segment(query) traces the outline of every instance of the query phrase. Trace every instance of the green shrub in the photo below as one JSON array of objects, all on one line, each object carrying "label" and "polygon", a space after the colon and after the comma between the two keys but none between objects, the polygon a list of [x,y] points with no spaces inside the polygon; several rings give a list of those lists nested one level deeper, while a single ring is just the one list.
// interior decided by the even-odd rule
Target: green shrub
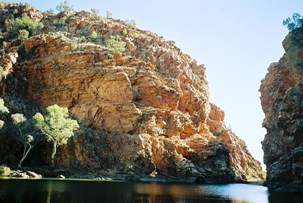
[{"label": "green shrub", "polygon": [[89,37],[89,40],[92,42],[97,43],[98,41],[98,35],[96,31],[93,31]]},{"label": "green shrub", "polygon": [[29,32],[27,30],[21,29],[23,30],[19,30],[18,39],[22,41],[23,41],[27,40],[29,36]]},{"label": "green shrub", "polygon": [[31,7],[32,6],[28,3],[25,3],[25,11],[29,11]]},{"label": "green shrub", "polygon": [[76,51],[78,48],[78,42],[75,40],[74,40],[71,45],[71,49],[72,51]]},{"label": "green shrub", "polygon": [[287,19],[283,20],[283,25],[287,27],[289,31],[292,31],[298,28],[302,27],[303,23],[303,16],[302,16],[298,13],[294,13],[291,18],[289,16]]},{"label": "green shrub", "polygon": [[66,1],[61,2],[56,6],[56,10],[59,12],[63,12],[70,13],[74,12],[73,6],[69,4],[69,2],[65,0]]},{"label": "green shrub", "polygon": [[111,39],[106,40],[106,42],[105,43],[107,48],[114,52],[124,52],[125,50],[126,42],[122,41],[123,40],[119,37],[121,36],[115,36],[111,35],[110,38]]},{"label": "green shrub", "polygon": [[67,31],[67,25],[66,21],[67,19],[68,18],[64,17],[60,19],[56,19],[53,23],[53,24],[58,31],[63,31],[61,32]]},{"label": "green shrub", "polygon": [[2,166],[0,166],[0,177],[3,176],[9,176],[11,172],[11,171],[8,167]]},{"label": "green shrub", "polygon": [[99,16],[100,10],[95,8],[93,8],[92,7],[91,12],[94,16]]},{"label": "green shrub", "polygon": [[[5,79],[8,73],[6,70],[5,71],[1,65],[0,68],[0,83],[4,77]],[[0,108],[1,108],[1,107],[0,106]],[[0,111],[1,111],[1,110],[0,109]]]},{"label": "green shrub", "polygon": [[136,24],[135,20],[134,19],[130,20],[126,19],[125,21],[127,25],[128,23],[129,27],[135,29],[137,27]]},{"label": "green shrub", "polygon": [[[1,97],[0,99],[0,113],[9,113],[9,112],[8,108],[4,105],[4,101]],[[0,120],[0,129],[2,129],[4,125],[4,121],[2,120]]]},{"label": "green shrub", "polygon": [[6,20],[5,22],[5,26],[6,30],[11,38],[14,38],[18,36],[19,32],[19,30],[26,30],[29,32],[29,36],[31,36],[34,34],[35,34],[43,28],[43,23],[41,22],[37,22],[33,21],[30,17],[27,16],[27,14],[24,14],[21,18],[11,19]]},{"label": "green shrub", "polygon": [[45,12],[50,15],[55,15],[55,11],[52,9],[50,9]]}]

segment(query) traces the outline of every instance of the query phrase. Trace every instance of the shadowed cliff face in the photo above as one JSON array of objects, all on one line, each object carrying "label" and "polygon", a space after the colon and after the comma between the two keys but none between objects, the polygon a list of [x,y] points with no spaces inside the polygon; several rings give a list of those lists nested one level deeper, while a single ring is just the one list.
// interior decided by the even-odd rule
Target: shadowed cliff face
[{"label": "shadowed cliff face", "polygon": [[[68,107],[70,113],[83,127],[69,144],[59,149],[56,162],[58,167],[96,172],[101,169],[110,169],[117,173],[137,174],[154,176],[193,177],[202,182],[229,182],[237,179],[242,180],[262,179],[262,170],[259,162],[254,159],[248,151],[244,142],[224,125],[224,112],[218,107],[210,103],[204,65],[198,65],[196,61],[179,50],[172,41],[167,41],[154,33],[133,28],[122,21],[111,19],[100,19],[89,13],[83,11],[67,17],[63,28],[67,33],[58,33],[53,23],[64,17],[64,13],[53,16],[45,16],[42,20],[44,26],[43,35],[36,35],[23,42],[18,48],[11,43],[6,55],[12,55],[16,62],[12,65],[13,73],[7,77],[3,95],[11,109],[29,114],[53,104]],[[126,45],[124,53],[112,51],[101,44],[113,36],[120,36]],[[87,36],[83,36],[83,31],[90,33],[95,30],[101,38],[98,45],[88,42]],[[47,160],[47,152],[43,160]]]},{"label": "shadowed cliff face", "polygon": [[267,131],[267,133],[262,144],[264,152],[264,162],[267,167],[267,180],[270,187],[274,189],[289,190],[298,190],[302,191],[303,177],[302,179],[303,165],[303,139],[302,135],[303,131],[303,108],[302,103],[303,99],[302,95],[303,89],[302,83],[303,79],[303,29],[299,28],[288,34],[283,43],[284,48],[286,52],[279,62],[271,64],[265,77],[262,81],[260,89],[261,95],[261,102],[265,117],[263,124]]}]

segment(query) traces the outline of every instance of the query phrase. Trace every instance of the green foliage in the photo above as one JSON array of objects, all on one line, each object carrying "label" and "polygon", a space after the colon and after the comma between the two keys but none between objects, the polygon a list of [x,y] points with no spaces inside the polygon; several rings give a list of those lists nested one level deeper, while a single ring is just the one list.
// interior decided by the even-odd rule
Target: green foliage
[{"label": "green foliage", "polygon": [[36,22],[34,21],[29,17],[25,14],[20,18],[12,19],[5,20],[5,26],[7,33],[8,31],[9,36],[15,37],[19,34],[19,30],[26,30],[29,32],[29,36],[30,36],[36,33],[42,29],[43,27],[43,23],[41,22]]},{"label": "green foliage", "polygon": [[135,29],[137,27],[136,24],[135,20],[133,19],[130,20],[126,19],[125,21],[129,26],[131,28]]},{"label": "green foliage", "polygon": [[93,15],[98,16],[100,12],[100,10],[95,8],[93,8],[92,7],[91,12]]},{"label": "green foliage", "polygon": [[0,177],[7,176],[9,176],[11,172],[11,170],[7,167],[3,165],[0,165]]},{"label": "green foliage", "polygon": [[69,4],[69,2],[65,0],[66,1],[61,2],[56,6],[56,10],[59,12],[63,12],[70,13],[74,12],[73,6]]},{"label": "green foliage", "polygon": [[122,33],[125,37],[128,33],[128,32],[125,28],[122,32]]},{"label": "green foliage", "polygon": [[0,83],[4,77],[5,79],[8,73],[6,70],[5,71],[1,65],[0,68]]},{"label": "green foliage", "polygon": [[41,35],[42,42],[43,41],[45,44],[46,42],[46,37],[44,33]]},{"label": "green foliage", "polygon": [[36,113],[33,118],[35,122],[35,127],[41,131],[47,141],[52,143],[53,147],[52,157],[51,155],[52,166],[54,166],[54,158],[56,153],[57,147],[61,145],[66,144],[68,139],[72,136],[73,136],[73,131],[80,127],[79,126],[77,122],[77,121],[70,118],[69,117],[68,109],[65,107],[59,107],[59,106],[55,104],[46,108],[45,112],[43,114],[39,113]]},{"label": "green foliage", "polygon": [[298,28],[302,27],[303,23],[303,16],[302,16],[298,13],[294,13],[291,18],[289,16],[287,19],[283,20],[283,25],[287,27],[289,31],[292,31]]},{"label": "green foliage", "polygon": [[112,13],[110,11],[106,11],[106,17],[108,18],[112,18]]},{"label": "green foliage", "polygon": [[75,40],[74,40],[71,45],[71,49],[72,51],[76,51],[78,48],[78,42]]},{"label": "green foliage", "polygon": [[92,42],[97,43],[98,41],[98,35],[96,31],[93,31],[89,37],[89,40]]},{"label": "green foliage", "polygon": [[13,121],[14,126],[15,125],[18,125],[26,121],[27,120],[24,116],[23,114],[17,113],[16,114],[12,114],[11,117]]},{"label": "green foliage", "polygon": [[112,35],[111,34],[110,39],[106,40],[105,45],[106,43],[106,47],[110,50],[114,52],[124,52],[125,50],[126,42],[122,41],[123,40],[119,37],[121,36],[114,36]]},{"label": "green foliage", "polygon": [[66,21],[67,19],[66,17],[62,17],[64,18],[56,19],[53,23],[53,24],[56,28],[58,31],[63,31],[61,32],[67,31],[67,25]]},{"label": "green foliage", "polygon": [[18,39],[22,41],[23,41],[27,40],[29,36],[29,32],[27,30],[21,29],[23,30],[19,30]]},{"label": "green foliage", "polygon": [[24,146],[23,153],[22,157],[18,165],[18,167],[21,167],[23,162],[32,148],[40,141],[40,134],[35,127],[35,122],[34,124],[33,119],[26,119],[26,118],[23,114],[17,113],[11,115],[12,121],[13,119],[13,124],[17,126],[19,136],[17,137],[18,139],[23,145]]},{"label": "green foliage", "polygon": [[2,129],[4,125],[4,121],[2,120],[0,120],[0,129]]},{"label": "green foliage", "polygon": [[9,113],[9,112],[8,108],[4,105],[4,101],[1,97],[0,100],[0,112],[3,113]]},{"label": "green foliage", "polygon": [[[0,99],[0,113],[9,113],[9,112],[8,108],[4,105],[4,101],[1,97]],[[2,120],[0,120],[0,129],[2,129],[4,125],[4,121]]]},{"label": "green foliage", "polygon": [[25,3],[25,11],[29,11],[31,7],[32,6],[28,3]]},{"label": "green foliage", "polygon": [[52,9],[50,9],[45,12],[50,15],[55,15],[55,11]]}]

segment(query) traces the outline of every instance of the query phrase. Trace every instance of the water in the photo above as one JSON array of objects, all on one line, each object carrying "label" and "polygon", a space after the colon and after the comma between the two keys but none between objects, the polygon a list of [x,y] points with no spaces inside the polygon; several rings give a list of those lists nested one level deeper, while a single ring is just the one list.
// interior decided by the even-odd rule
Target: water
[{"label": "water", "polygon": [[198,185],[180,184],[146,183],[116,182],[93,181],[57,180],[20,180],[6,179],[0,181],[0,202],[8,203],[13,202],[26,203],[24,202],[36,203],[40,202],[69,203],[67,202],[80,203],[99,202],[104,203],[108,202],[112,203],[116,202],[135,203],[145,202],[152,203],[165,203],[169,202],[184,203],[191,203],[200,202],[204,203],[213,202],[221,202],[243,203],[247,202],[262,203],[303,202],[303,196],[298,194],[280,193],[272,193],[268,192],[266,187],[257,185],[239,184],[213,185]]}]

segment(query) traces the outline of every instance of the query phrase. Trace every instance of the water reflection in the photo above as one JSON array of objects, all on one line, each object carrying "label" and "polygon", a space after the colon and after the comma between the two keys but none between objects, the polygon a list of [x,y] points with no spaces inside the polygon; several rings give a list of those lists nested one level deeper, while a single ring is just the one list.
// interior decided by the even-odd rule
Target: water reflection
[{"label": "water reflection", "polygon": [[166,202],[189,203],[201,202],[206,203],[210,202],[231,203],[243,203],[250,202],[263,203],[296,202],[303,202],[303,195],[282,193],[269,193],[266,187],[256,185],[238,184],[216,185],[199,185],[177,184],[138,183],[122,182],[83,181],[59,180],[0,180],[0,202],[30,202],[63,203],[71,202],[75,203],[88,202],[112,202],[110,203],[118,202],[137,203],[135,202],[158,203]]}]

